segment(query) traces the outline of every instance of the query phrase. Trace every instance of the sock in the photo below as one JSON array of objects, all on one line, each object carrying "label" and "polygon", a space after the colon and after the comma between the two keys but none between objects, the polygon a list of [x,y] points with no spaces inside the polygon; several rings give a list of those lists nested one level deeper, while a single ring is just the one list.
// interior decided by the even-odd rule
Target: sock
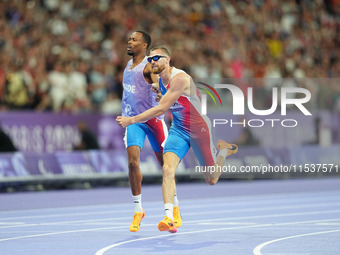
[{"label": "sock", "polygon": [[171,203],[166,203],[165,205],[164,203],[165,212],[166,216],[173,220],[174,220],[173,215],[173,204]]},{"label": "sock", "polygon": [[175,194],[173,203],[173,207],[177,207],[179,204],[178,197],[177,199],[177,194]]},{"label": "sock", "polygon": [[223,149],[219,151],[218,156],[220,155],[225,158],[228,154],[228,149]]},{"label": "sock", "polygon": [[141,212],[143,211],[142,206],[141,197],[141,193],[140,195],[134,196],[132,196],[133,198],[134,203],[135,207],[135,212]]}]

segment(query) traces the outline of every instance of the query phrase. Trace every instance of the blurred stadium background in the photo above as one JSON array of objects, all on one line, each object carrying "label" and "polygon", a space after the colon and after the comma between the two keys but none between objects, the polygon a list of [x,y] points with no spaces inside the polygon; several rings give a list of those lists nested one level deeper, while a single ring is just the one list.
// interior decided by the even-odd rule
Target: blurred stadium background
[{"label": "blurred stadium background", "polygon": [[[105,0],[2,0],[0,4],[0,116],[1,128],[12,140],[16,150],[6,148],[4,140],[0,141],[0,191],[31,190],[40,190],[52,188],[88,188],[98,185],[125,185],[127,181],[127,157],[122,140],[124,131],[114,123],[115,117],[121,113],[122,74],[129,57],[126,53],[127,38],[133,31],[144,30],[152,36],[153,45],[166,44],[172,50],[172,65],[187,71],[196,81],[207,80],[212,84],[230,79],[244,91],[251,85],[254,89],[254,105],[260,109],[268,109],[271,105],[272,87],[304,87],[311,92],[312,98],[306,106],[314,115],[309,118],[299,117],[299,127],[289,130],[280,128],[246,129],[239,127],[218,130],[216,134],[223,134],[228,141],[239,143],[241,150],[229,164],[307,164],[314,163],[339,165],[340,145],[340,33],[340,0],[271,0],[237,1],[207,0],[201,1],[183,0],[170,1],[148,0],[123,1]],[[145,182],[160,183],[161,172],[147,143],[142,154],[141,167],[146,174]],[[82,148],[81,138],[84,131],[88,137],[93,133],[98,142],[98,147]],[[231,119],[232,99],[225,94],[222,98],[224,106],[223,118]],[[190,164],[184,161],[178,170],[178,180],[188,180]],[[327,174],[320,172],[302,173],[299,177],[322,177]],[[221,112],[216,109],[210,111],[215,116],[220,116]],[[251,174],[244,177],[248,179],[263,177]],[[86,121],[88,132],[78,124]],[[294,177],[287,174],[275,176],[281,178]],[[290,109],[291,114],[298,114],[295,109]]]}]

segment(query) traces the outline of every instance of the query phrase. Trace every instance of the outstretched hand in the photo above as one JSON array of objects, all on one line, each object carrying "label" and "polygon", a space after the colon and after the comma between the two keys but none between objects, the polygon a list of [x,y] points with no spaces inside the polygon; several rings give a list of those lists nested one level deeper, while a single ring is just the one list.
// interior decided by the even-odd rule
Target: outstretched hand
[{"label": "outstretched hand", "polygon": [[133,124],[132,121],[131,117],[119,116],[116,119],[116,121],[118,124],[119,125],[123,128],[125,128],[130,125]]},{"label": "outstretched hand", "polygon": [[151,91],[155,93],[159,94],[160,92],[159,84],[157,83],[152,83]]},{"label": "outstretched hand", "polygon": [[152,83],[151,91],[155,93],[157,93],[157,95],[155,99],[156,102],[159,102],[162,97],[162,95],[160,91],[159,84],[160,83]]}]

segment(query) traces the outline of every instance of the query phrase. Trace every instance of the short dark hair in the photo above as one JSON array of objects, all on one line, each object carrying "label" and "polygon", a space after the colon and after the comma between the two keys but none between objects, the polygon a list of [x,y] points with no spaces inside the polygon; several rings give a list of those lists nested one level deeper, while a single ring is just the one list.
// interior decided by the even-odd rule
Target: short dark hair
[{"label": "short dark hair", "polygon": [[143,38],[144,42],[147,43],[147,50],[150,46],[152,41],[151,40],[151,36],[147,33],[143,31],[139,30],[135,32],[140,33],[141,33]]},{"label": "short dark hair", "polygon": [[168,48],[164,46],[157,46],[153,47],[150,51],[150,52],[158,49],[162,51],[166,56],[171,57],[170,52]]}]

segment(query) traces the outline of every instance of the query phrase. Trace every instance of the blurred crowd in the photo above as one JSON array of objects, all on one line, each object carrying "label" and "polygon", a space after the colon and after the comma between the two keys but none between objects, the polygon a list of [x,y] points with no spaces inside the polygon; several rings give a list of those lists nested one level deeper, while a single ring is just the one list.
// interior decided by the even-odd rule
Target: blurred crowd
[{"label": "blurred crowd", "polygon": [[[334,0],[204,0],[200,1],[188,0],[127,0],[123,1],[107,0],[1,0],[0,8],[0,110],[28,110],[76,113],[99,112],[113,114],[121,113],[122,78],[124,69],[129,57],[126,53],[126,46],[129,35],[135,30],[144,30],[152,36],[153,45],[163,44],[169,46],[172,52],[172,63],[177,67],[186,70],[197,80],[209,77],[215,81],[225,78],[264,78],[264,82],[255,84],[255,100],[265,107],[271,94],[271,87],[284,85],[308,87],[315,99],[315,107],[340,111],[340,86],[338,82],[329,82],[340,76],[340,0]],[[317,82],[297,82],[306,78],[329,79],[321,85]],[[248,83],[242,83],[242,89],[246,89]]]}]

